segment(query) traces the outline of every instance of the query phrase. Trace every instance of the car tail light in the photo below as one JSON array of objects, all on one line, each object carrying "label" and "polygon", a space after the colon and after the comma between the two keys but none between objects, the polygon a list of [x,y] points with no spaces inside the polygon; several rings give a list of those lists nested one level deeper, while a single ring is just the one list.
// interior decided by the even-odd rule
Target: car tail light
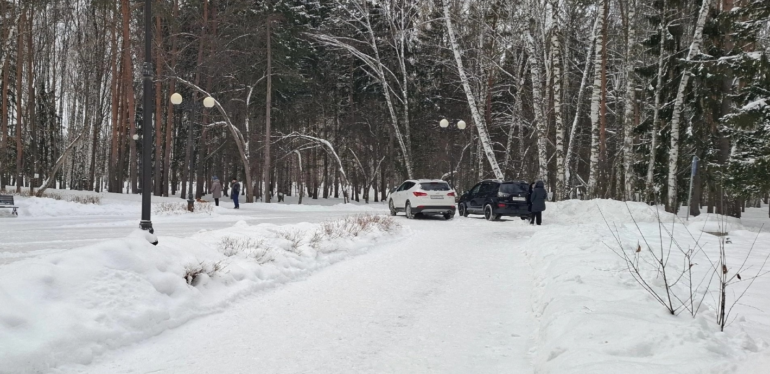
[{"label": "car tail light", "polygon": [[452,197],[456,196],[455,192],[450,192],[446,195]]},{"label": "car tail light", "polygon": [[427,193],[423,192],[413,192],[414,196],[418,197],[422,197],[427,196]]},{"label": "car tail light", "polygon": [[506,206],[506,204],[502,203],[498,203],[498,207],[501,208],[505,208]]}]

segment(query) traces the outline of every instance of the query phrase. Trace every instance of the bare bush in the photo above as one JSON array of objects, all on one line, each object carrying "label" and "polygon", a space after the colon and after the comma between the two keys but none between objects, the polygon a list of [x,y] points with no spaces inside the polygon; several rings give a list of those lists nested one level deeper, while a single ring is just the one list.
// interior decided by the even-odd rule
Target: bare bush
[{"label": "bare bush", "polygon": [[278,236],[290,242],[291,246],[292,252],[299,253],[299,248],[303,245],[306,234],[306,232],[302,230],[291,230],[287,231],[274,231]]},{"label": "bare bush", "polygon": [[[696,237],[681,221],[674,217],[669,229],[658,214],[657,219],[658,231],[656,239],[646,236],[627,205],[634,226],[642,240],[632,249],[623,243],[619,228],[610,224],[602,212],[602,217],[615,241],[614,245],[605,245],[622,259],[629,273],[637,283],[672,315],[677,315],[684,312],[696,317],[708,295],[713,293],[714,279],[717,278],[716,319],[717,323],[723,331],[732,309],[740,300],[757,277],[765,275],[764,268],[770,258],[770,253],[764,260],[759,269],[753,272],[751,277],[742,277],[741,273],[747,270],[747,264],[756,243],[755,239],[741,265],[734,270],[728,269],[725,245],[730,243],[724,216],[719,217],[719,231],[714,233],[704,232],[719,237],[718,259],[704,250],[702,242],[702,233]],[[749,285],[728,305],[726,288],[742,281],[750,281]],[[690,245],[682,244],[674,235],[677,224],[681,224]],[[697,272],[692,272],[698,263],[705,263],[708,267]],[[657,282],[656,278],[661,278],[662,282]],[[681,263],[677,264],[677,258]]]},{"label": "bare bush", "polygon": [[[154,204],[153,209],[153,213],[158,214],[175,215],[180,214],[189,213],[188,206],[187,202],[178,202],[174,203],[164,202]],[[204,202],[194,202],[194,213],[203,214],[208,214],[210,215],[213,211],[213,207],[211,204]]]},{"label": "bare bush", "polygon": [[206,274],[210,278],[215,276],[215,275],[223,270],[226,266],[219,262],[214,263],[202,261],[197,264],[190,264],[185,267],[185,272],[184,277],[188,285],[195,285],[197,281],[202,274]]},{"label": "bare bush", "polygon": [[[401,226],[393,220],[392,217],[380,215],[362,214],[347,217],[341,220],[329,221],[321,223],[320,233],[324,236],[330,239],[350,237],[356,237],[364,233],[377,229],[384,232],[392,232]],[[313,239],[317,241],[321,239],[317,238]]]},{"label": "bare bush", "polygon": [[219,245],[219,249],[222,254],[228,257],[231,257],[241,253],[248,257],[253,259],[262,264],[272,261],[272,251],[270,247],[265,245],[265,241],[256,239],[244,237],[235,237],[229,236],[221,239]]}]

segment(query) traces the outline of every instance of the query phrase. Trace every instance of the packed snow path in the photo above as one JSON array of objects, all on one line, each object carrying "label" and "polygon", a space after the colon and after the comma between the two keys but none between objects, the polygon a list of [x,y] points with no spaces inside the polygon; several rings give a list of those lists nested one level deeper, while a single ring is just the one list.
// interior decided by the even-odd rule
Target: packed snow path
[{"label": "packed snow path", "polygon": [[534,326],[530,298],[532,276],[522,247],[533,229],[521,221],[486,222],[480,219],[459,217],[449,222],[436,219],[407,220],[400,215],[396,220],[412,229],[407,237],[394,243],[380,246],[369,253],[334,265],[299,281],[245,298],[222,313],[198,319],[136,345],[104,355],[88,366],[69,366],[58,369],[58,373],[301,373],[492,373],[509,372],[524,374],[533,372],[529,353]]}]

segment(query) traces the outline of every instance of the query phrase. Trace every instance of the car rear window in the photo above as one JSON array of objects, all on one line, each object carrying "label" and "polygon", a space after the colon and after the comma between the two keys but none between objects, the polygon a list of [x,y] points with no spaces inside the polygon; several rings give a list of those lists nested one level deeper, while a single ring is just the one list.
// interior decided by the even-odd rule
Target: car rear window
[{"label": "car rear window", "polygon": [[450,191],[450,187],[447,183],[437,182],[431,182],[429,183],[422,183],[420,184],[420,188],[425,191]]},{"label": "car rear window", "polygon": [[503,183],[500,188],[500,192],[510,194],[518,194],[525,193],[527,188],[527,186],[523,184],[513,183]]}]

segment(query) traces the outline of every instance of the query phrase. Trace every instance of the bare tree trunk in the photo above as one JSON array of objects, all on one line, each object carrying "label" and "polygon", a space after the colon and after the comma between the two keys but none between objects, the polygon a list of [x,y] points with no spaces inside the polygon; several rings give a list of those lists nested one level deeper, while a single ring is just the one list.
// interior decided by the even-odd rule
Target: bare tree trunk
[{"label": "bare tree trunk", "polygon": [[[681,79],[679,85],[672,115],[671,130],[671,138],[668,167],[669,167],[668,179],[667,210],[670,212],[676,212],[678,208],[677,183],[678,162],[679,152],[679,133],[681,113],[684,105],[684,100],[685,90],[689,81],[689,69],[685,68]],[[687,57],[687,61],[692,60],[696,54],[700,52],[700,47],[703,37],[703,30],[709,11],[711,0],[703,0],[699,13],[692,40]]]},{"label": "bare tree trunk", "polygon": [[[526,49],[529,56],[533,96],[533,106],[535,125],[538,137],[537,141],[538,149],[538,167],[539,165],[538,177],[547,185],[548,171],[547,164],[548,160],[547,153],[547,126],[544,109],[545,103],[542,91],[542,71],[543,63],[535,45],[534,24],[534,18],[531,13],[525,23],[526,27],[525,36]],[[530,10],[535,13],[535,8],[534,4],[530,4]]]},{"label": "bare tree trunk", "polygon": [[[119,91],[119,58],[117,38],[117,22],[113,19],[111,33],[111,49],[112,53],[111,70],[111,124],[112,128],[111,147],[109,162],[109,184],[108,191],[113,193],[118,192],[117,188],[118,168],[118,156],[119,122],[118,118],[119,114],[119,100],[120,96]],[[112,8],[114,15],[117,5]]]},{"label": "bare tree trunk", "polygon": [[556,158],[557,168],[556,185],[554,193],[554,200],[560,200],[564,199],[565,174],[564,161],[564,139],[565,131],[562,115],[561,98],[562,94],[561,51],[561,45],[560,41],[561,33],[560,31],[559,0],[552,0],[551,5],[552,20],[553,26],[551,37],[553,80],[553,99],[556,133]]},{"label": "bare tree trunk", "polygon": [[130,4],[128,0],[122,0],[123,34],[122,38],[123,42],[124,66],[124,92],[126,100],[126,108],[129,127],[129,173],[131,193],[138,193],[137,188],[138,176],[137,171],[138,165],[136,143],[133,139],[134,134],[136,134],[136,111],[134,90],[133,83],[133,66],[131,52],[131,37],[130,26],[131,18],[130,9]]},{"label": "bare tree trunk", "polygon": [[651,132],[650,151],[646,180],[646,191],[649,201],[654,201],[654,173],[656,158],[658,134],[661,105],[663,86],[663,77],[665,68],[664,63],[666,34],[667,36],[667,20],[665,16],[667,9],[668,0],[664,0],[663,5],[659,27],[659,32],[660,36],[657,77],[656,82],[653,115],[653,127]]},{"label": "bare tree trunk", "polygon": [[[22,130],[23,124],[22,107],[23,95],[22,86],[24,53],[23,32],[20,30],[17,34],[17,42],[16,89],[16,144],[17,150],[16,159],[16,192],[20,194],[23,180],[23,153]],[[19,23],[20,28],[26,23],[26,13],[22,13]]]},{"label": "bare tree trunk", "polygon": [[[577,99],[575,113],[571,127],[567,151],[565,157],[565,177],[566,181],[563,196],[567,196],[569,187],[567,186],[571,180],[571,171],[570,173],[571,162],[577,131],[577,127],[581,116],[583,96],[586,90],[587,82],[589,77],[591,64],[593,57],[592,53],[596,44],[596,38],[600,25],[601,17],[597,15],[592,31],[592,39],[588,47],[586,54],[586,59],[583,70],[583,73]],[[575,168],[577,174],[577,165]]]},{"label": "bare tree trunk", "polygon": [[635,175],[632,170],[634,158],[633,139],[633,135],[635,124],[634,110],[635,106],[635,86],[634,63],[634,53],[636,42],[636,0],[629,0],[627,4],[628,9],[627,18],[626,62],[626,89],[624,103],[623,165],[624,175],[624,200],[633,200],[633,190]]},{"label": "bare tree trunk", "polygon": [[[8,129],[9,115],[8,95],[9,77],[10,65],[8,59],[4,58],[2,66],[2,90],[0,100],[0,162],[0,191],[6,188],[6,182],[4,178],[7,169],[8,153],[7,143],[8,141]],[[7,40],[14,38],[9,35]],[[4,55],[9,54],[9,52],[5,52]],[[5,51],[9,51],[7,48]]]},{"label": "bare tree trunk", "polygon": [[477,102],[475,95],[472,90],[463,66],[462,55],[463,53],[460,48],[451,19],[449,0],[442,0],[444,13],[444,18],[447,31],[458,71],[467,99],[468,104],[480,138],[484,151],[496,178],[504,180],[504,176],[498,164],[487,128],[484,120],[480,113],[476,104]]},{"label": "bare tree trunk", "polygon": [[596,31],[595,41],[594,74],[594,79],[591,102],[591,148],[589,177],[587,189],[588,196],[592,198],[597,196],[597,182],[600,164],[601,139],[600,138],[601,128],[601,121],[603,89],[604,55],[604,34],[606,11],[608,5],[606,0],[601,0],[597,13],[599,27]]},{"label": "bare tree trunk", "polygon": [[[174,128],[175,116],[173,106],[169,101],[167,109],[166,128],[166,146],[164,150],[163,165],[163,173],[162,180],[163,196],[168,196],[170,174],[171,172],[171,164],[172,150],[174,143]],[[171,68],[175,70],[177,62],[177,48],[176,27],[172,21],[171,42]],[[178,0],[173,0],[172,18],[176,20],[178,13]],[[173,94],[176,90],[176,81],[172,79],[169,83],[169,92]]]},{"label": "bare tree trunk", "polygon": [[[154,172],[154,196],[161,196],[163,187],[162,178],[162,154],[163,142],[162,121],[163,123],[162,88],[161,81],[158,79],[155,84],[155,143]],[[158,13],[155,20],[156,24],[154,33],[155,39],[157,60],[155,64],[156,69],[155,76],[160,78],[162,75],[164,62],[163,39],[163,32],[161,18]],[[158,4],[160,5],[160,0],[158,0]],[[149,124],[149,121],[144,122]]]},{"label": "bare tree trunk", "polygon": [[263,177],[266,188],[265,187],[264,202],[267,203],[271,203],[271,156],[270,152],[271,146],[271,118],[272,96],[272,75],[271,26],[271,20],[269,14],[266,24],[267,56],[267,69],[266,74],[267,78],[266,91],[265,135]]},{"label": "bare tree trunk", "polygon": [[302,202],[304,195],[305,190],[303,182],[303,174],[302,161],[301,152],[298,150],[293,151],[297,154],[298,162],[298,181],[297,181],[299,192],[298,204],[302,205]]}]

